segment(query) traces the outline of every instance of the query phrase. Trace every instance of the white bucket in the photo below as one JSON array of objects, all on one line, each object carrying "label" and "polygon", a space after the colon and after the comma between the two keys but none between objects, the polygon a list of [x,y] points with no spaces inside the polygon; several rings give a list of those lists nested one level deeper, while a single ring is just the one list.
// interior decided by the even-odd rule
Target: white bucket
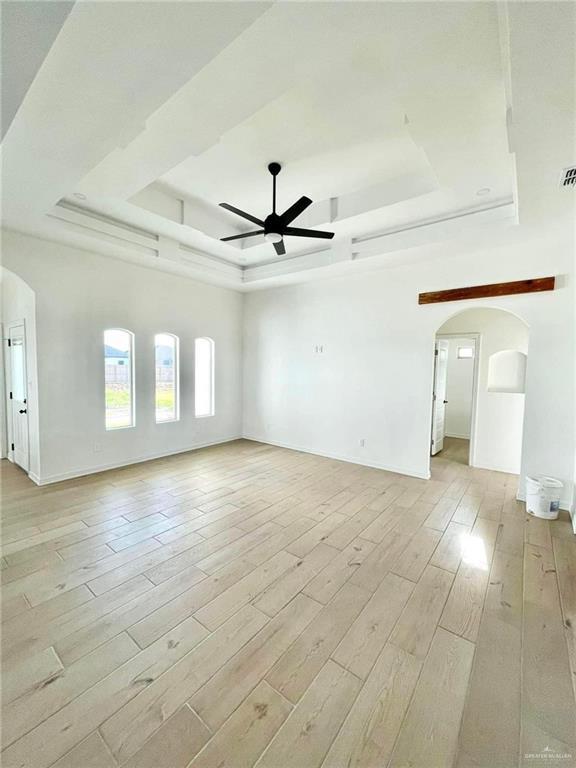
[{"label": "white bucket", "polygon": [[559,506],[561,494],[563,487],[563,483],[554,478],[545,476],[526,476],[526,503],[527,511],[537,517],[552,520],[557,519],[559,512]]}]

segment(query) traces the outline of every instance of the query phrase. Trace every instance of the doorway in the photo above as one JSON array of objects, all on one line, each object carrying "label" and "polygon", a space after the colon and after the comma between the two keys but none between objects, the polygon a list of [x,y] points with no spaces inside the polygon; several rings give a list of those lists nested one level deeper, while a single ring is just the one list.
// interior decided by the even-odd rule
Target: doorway
[{"label": "doorway", "polygon": [[436,455],[441,452],[443,457],[464,465],[472,464],[473,431],[477,377],[477,349],[479,345],[478,334],[470,334],[466,336],[450,334],[437,334],[435,344],[434,384],[433,389],[433,424],[431,442],[431,455]]},{"label": "doorway", "polygon": [[430,453],[464,463],[467,454],[469,466],[519,475],[521,466],[524,416],[525,385],[528,355],[529,330],[527,325],[511,312],[495,308],[477,308],[461,310],[436,329]]},{"label": "doorway", "polygon": [[8,324],[6,331],[7,341],[6,372],[8,445],[9,444],[8,458],[27,472],[30,468],[29,447],[28,403],[26,357],[26,337],[24,321]]}]

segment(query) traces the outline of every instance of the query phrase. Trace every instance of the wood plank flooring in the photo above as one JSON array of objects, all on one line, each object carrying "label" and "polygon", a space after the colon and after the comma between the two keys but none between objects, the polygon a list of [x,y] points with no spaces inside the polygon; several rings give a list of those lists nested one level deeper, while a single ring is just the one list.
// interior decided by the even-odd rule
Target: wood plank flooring
[{"label": "wood plank flooring", "polygon": [[9,462],[2,462],[2,765],[6,768],[362,768],[508,768],[533,765],[576,766],[576,545],[566,513],[555,522],[535,520],[515,498],[517,477],[467,467],[467,445],[451,445],[434,459],[432,478],[426,481],[247,441],[240,441],[40,488]]}]

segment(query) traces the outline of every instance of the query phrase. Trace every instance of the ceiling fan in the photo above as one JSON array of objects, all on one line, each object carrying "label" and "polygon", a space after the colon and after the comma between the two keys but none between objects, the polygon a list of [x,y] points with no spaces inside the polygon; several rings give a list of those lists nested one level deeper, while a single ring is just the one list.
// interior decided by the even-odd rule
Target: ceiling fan
[{"label": "ceiling fan", "polygon": [[268,169],[273,178],[273,196],[272,213],[267,216],[264,221],[227,203],[220,203],[220,206],[257,225],[262,228],[253,231],[227,237],[221,238],[222,242],[251,237],[262,234],[267,241],[273,243],[277,255],[284,255],[286,252],[283,240],[284,236],[291,236],[330,239],[334,237],[334,232],[305,229],[289,226],[313,201],[304,195],[282,214],[276,214],[276,178],[281,169],[281,165],[275,161],[268,165]]}]

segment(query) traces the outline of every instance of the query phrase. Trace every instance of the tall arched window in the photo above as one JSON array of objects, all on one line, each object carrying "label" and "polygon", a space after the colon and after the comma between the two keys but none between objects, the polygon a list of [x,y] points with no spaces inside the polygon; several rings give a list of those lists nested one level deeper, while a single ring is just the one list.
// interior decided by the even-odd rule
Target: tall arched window
[{"label": "tall arched window", "polygon": [[214,408],[214,343],[212,339],[204,337],[195,339],[195,417],[202,417],[213,416],[215,411]]},{"label": "tall arched window", "polygon": [[160,333],[155,335],[155,406],[156,422],[159,423],[178,420],[179,416],[179,338],[171,333]]},{"label": "tall arched window", "polygon": [[119,429],[134,426],[133,367],[133,334],[129,331],[122,329],[109,329],[104,331],[105,400],[105,425],[107,430]]}]

